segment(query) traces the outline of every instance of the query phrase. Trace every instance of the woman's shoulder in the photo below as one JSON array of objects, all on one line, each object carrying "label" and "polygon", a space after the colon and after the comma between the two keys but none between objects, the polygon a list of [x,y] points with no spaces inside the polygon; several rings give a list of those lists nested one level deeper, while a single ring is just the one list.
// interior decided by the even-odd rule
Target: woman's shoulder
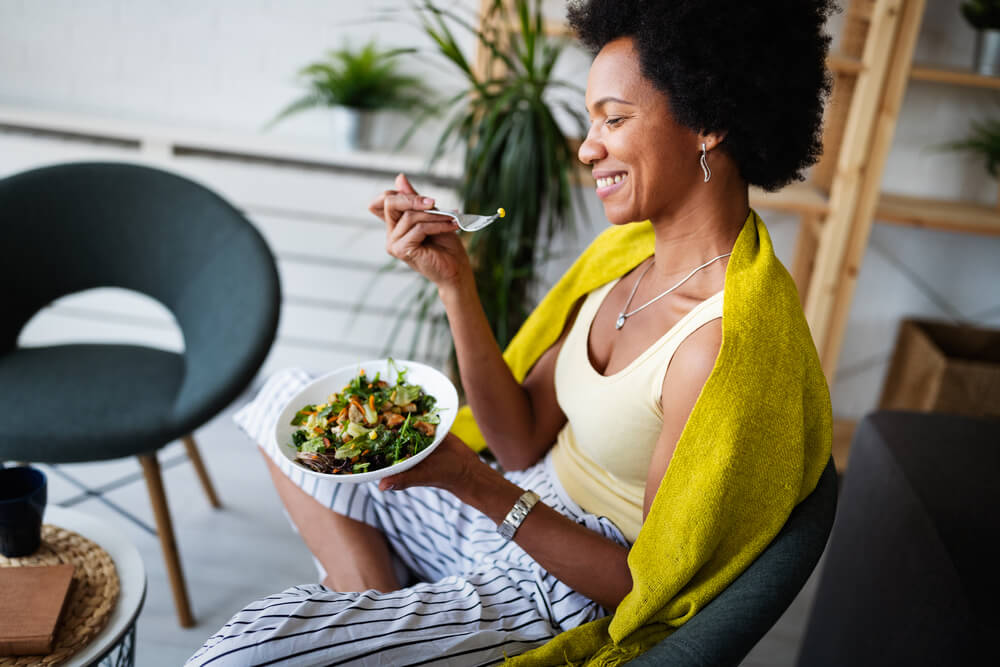
[{"label": "woman's shoulder", "polygon": [[685,337],[677,347],[673,354],[664,377],[664,387],[672,387],[680,385],[701,387],[714,369],[723,340],[723,328],[721,318],[714,318],[707,321]]}]

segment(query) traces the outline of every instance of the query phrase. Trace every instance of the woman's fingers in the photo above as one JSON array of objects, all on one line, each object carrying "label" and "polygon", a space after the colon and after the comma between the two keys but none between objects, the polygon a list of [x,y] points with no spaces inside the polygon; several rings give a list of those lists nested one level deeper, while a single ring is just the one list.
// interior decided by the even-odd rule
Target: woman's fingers
[{"label": "woman's fingers", "polygon": [[395,192],[397,191],[389,190],[383,192],[374,199],[369,205],[368,210],[377,218],[384,221],[384,203],[386,196],[397,193]]},{"label": "woman's fingers", "polygon": [[443,223],[449,225],[449,231],[457,228],[452,218],[431,213],[426,213],[421,211],[412,210],[404,212],[393,224],[387,223],[387,241],[393,241],[408,234],[415,225],[431,223]]},{"label": "woman's fingers", "polygon": [[433,207],[435,201],[431,198],[394,191],[386,193],[383,202],[383,219],[390,230],[402,217],[407,211],[423,211]]},{"label": "woman's fingers", "polygon": [[435,451],[426,459],[407,471],[383,478],[378,485],[381,491],[400,490],[414,486],[433,486],[453,490],[470,478],[469,473],[473,466],[486,465],[460,439],[449,433]]},{"label": "woman's fingers", "polygon": [[387,197],[403,194],[419,198],[419,194],[408,180],[405,174],[401,173],[396,176],[395,183],[396,189],[385,191],[376,197],[369,205],[368,210],[377,217],[385,222],[385,203]]},{"label": "woman's fingers", "polygon": [[458,226],[452,221],[447,219],[443,221],[435,220],[419,220],[411,222],[413,216],[405,215],[401,221],[387,237],[386,249],[389,254],[400,259],[409,259],[417,249],[421,247],[427,238],[434,235],[454,232]]},{"label": "woman's fingers", "polygon": [[399,173],[396,177],[395,181],[396,189],[404,193],[414,195],[418,195],[417,191],[413,187],[404,173]]}]

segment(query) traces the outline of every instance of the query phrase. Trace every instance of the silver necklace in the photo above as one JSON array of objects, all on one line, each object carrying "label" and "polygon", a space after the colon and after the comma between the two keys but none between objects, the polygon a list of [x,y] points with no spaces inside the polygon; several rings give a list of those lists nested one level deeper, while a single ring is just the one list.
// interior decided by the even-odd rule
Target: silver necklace
[{"label": "silver necklace", "polygon": [[673,291],[682,285],[700,270],[708,266],[718,260],[731,255],[729,252],[718,256],[693,269],[689,274],[674,285],[649,301],[630,312],[626,312],[635,294],[642,279],[655,262],[650,262],[639,276],[625,304],[616,321],[615,326],[616,330],[621,330],[625,323],[627,318],[635,314],[649,306]]}]

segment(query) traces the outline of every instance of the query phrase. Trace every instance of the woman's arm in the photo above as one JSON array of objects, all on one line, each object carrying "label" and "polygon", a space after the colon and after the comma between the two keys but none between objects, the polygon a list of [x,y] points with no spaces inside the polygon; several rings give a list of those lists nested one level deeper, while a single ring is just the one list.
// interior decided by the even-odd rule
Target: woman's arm
[{"label": "woman's arm", "polygon": [[501,354],[481,306],[474,283],[439,289],[451,326],[461,376],[468,402],[476,418],[476,422],[497,459],[506,470],[518,470],[526,468],[538,461],[551,446],[566,419],[556,399],[554,377],[556,361],[578,307],[574,308],[560,337],[537,361],[521,385],[516,382]]},{"label": "woman's arm", "polygon": [[387,191],[374,200],[368,209],[387,224],[386,248],[389,254],[403,261],[436,284],[451,327],[462,380],[470,406],[491,449],[506,470],[524,469],[538,460],[550,446],[565,420],[556,400],[554,386],[554,366],[562,338],[540,358],[522,384],[516,381],[505,363],[485,316],[476,289],[469,259],[455,232],[457,226],[447,218],[424,212],[433,206],[433,200],[421,197],[401,173],[396,181],[397,190]]},{"label": "woman's arm", "polygon": [[670,362],[663,381],[661,401],[663,416],[663,425],[651,460],[646,483],[643,512],[644,522],[669,464],[679,439],[700,393],[715,364],[722,341],[722,331],[721,320],[715,318],[692,333],[679,345]]},{"label": "woman's arm", "polygon": [[[513,539],[544,568],[569,586],[610,610],[614,610],[633,586],[627,562],[628,549],[590,530],[539,501],[529,513]],[[504,478],[501,473],[485,464],[457,437],[449,435],[427,459],[405,472],[382,479],[379,487],[384,490],[396,490],[414,486],[435,486],[453,493],[458,499],[482,512],[499,525],[525,490]]]}]

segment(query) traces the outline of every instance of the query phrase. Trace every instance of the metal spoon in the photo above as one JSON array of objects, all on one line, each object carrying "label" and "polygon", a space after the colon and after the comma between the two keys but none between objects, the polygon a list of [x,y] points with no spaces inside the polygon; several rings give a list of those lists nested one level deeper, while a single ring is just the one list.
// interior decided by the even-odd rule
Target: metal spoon
[{"label": "metal spoon", "polygon": [[488,226],[500,218],[504,217],[505,213],[504,209],[499,209],[497,213],[491,216],[467,214],[437,210],[438,209],[429,209],[424,212],[446,216],[453,219],[463,231],[471,232],[478,231]]}]

